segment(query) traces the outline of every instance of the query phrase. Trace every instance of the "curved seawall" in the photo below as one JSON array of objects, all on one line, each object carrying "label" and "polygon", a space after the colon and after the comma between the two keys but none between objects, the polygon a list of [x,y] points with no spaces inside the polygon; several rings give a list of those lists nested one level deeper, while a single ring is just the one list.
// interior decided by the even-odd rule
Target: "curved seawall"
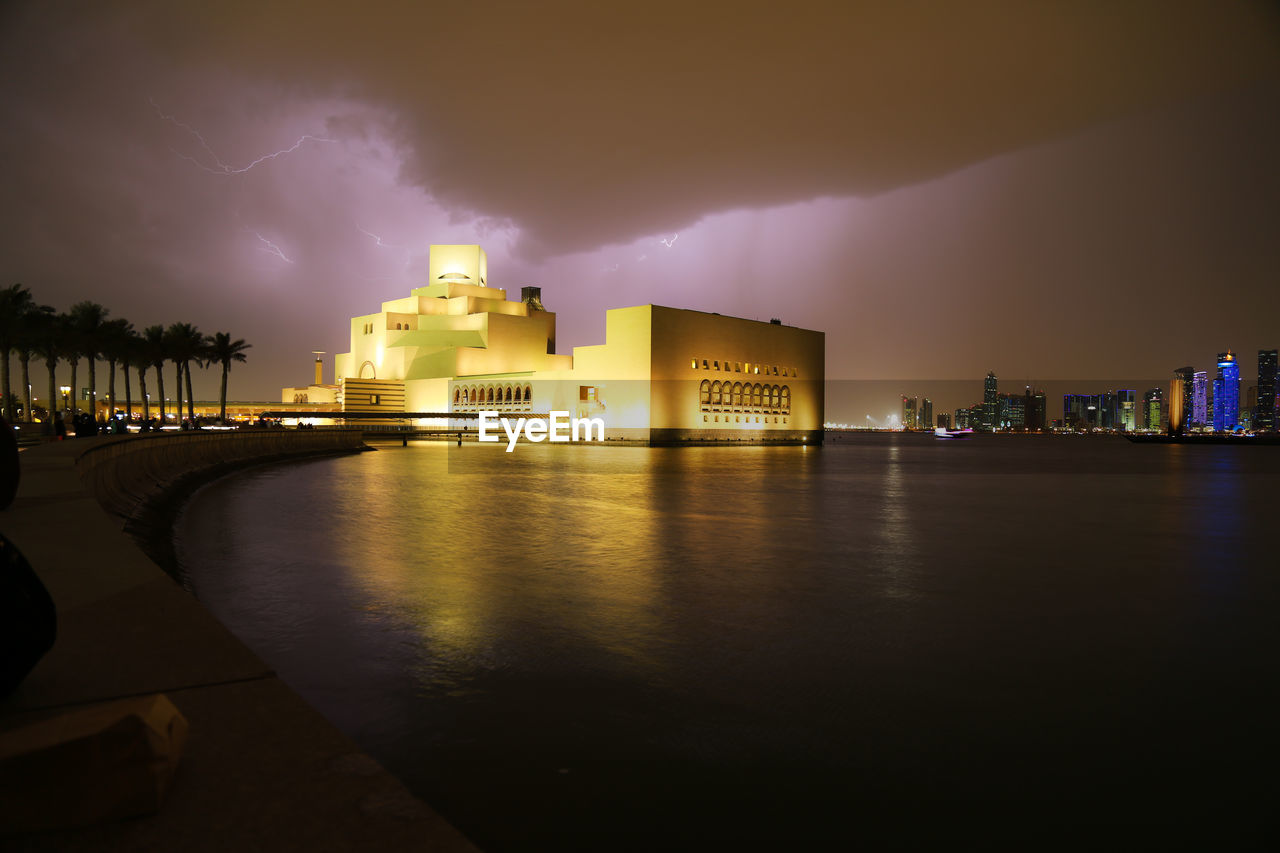
[{"label": "curved seawall", "polygon": [[189,737],[170,792],[158,812],[148,817],[14,837],[0,825],[0,847],[7,849],[186,849],[474,849],[469,842],[283,683],[275,672],[149,559],[123,528],[163,516],[196,484],[232,470],[275,460],[358,451],[363,448],[358,430],[251,430],[82,439],[43,445],[20,453],[22,479],[15,503],[0,513],[0,530],[27,558],[54,599],[58,620],[56,644],[11,695],[0,699],[0,732],[93,704],[163,692],[190,723]]},{"label": "curved seawall", "polygon": [[263,429],[212,432],[198,431],[137,436],[98,441],[77,457],[76,468],[85,486],[104,508],[113,514],[127,519],[136,517],[157,500],[180,488],[188,487],[198,480],[207,480],[232,470],[266,462],[309,456],[357,452],[365,449],[360,429],[312,430]]}]

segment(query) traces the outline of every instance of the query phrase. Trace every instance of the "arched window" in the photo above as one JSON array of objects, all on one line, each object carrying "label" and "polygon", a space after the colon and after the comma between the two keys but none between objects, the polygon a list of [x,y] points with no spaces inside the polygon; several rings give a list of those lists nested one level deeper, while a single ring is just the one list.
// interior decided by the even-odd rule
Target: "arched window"
[{"label": "arched window", "polygon": [[[358,378],[363,379],[376,379],[376,369],[372,362],[367,360],[362,363],[360,368]],[[366,367],[367,369],[367,376],[366,373]]]},{"label": "arched window", "polygon": [[772,385],[770,391],[770,408],[777,409],[780,407],[780,387],[777,385]]},{"label": "arched window", "polygon": [[781,407],[784,413],[788,413],[790,406],[790,391],[789,386],[784,385],[781,389]]},{"label": "arched window", "polygon": [[506,386],[505,390],[505,394],[504,401],[508,403],[513,402],[513,390],[511,386]]},{"label": "arched window", "polygon": [[457,405],[460,401],[460,389],[455,387],[453,398],[454,405]]},{"label": "arched window", "polygon": [[711,396],[710,401],[712,406],[718,406],[722,405],[722,391],[720,382],[717,381],[711,384]]},{"label": "arched window", "polygon": [[524,402],[531,402],[531,386],[525,386],[524,393]]},{"label": "arched window", "polygon": [[700,385],[700,404],[703,406],[709,406],[711,401],[711,384],[709,380],[703,380]]},{"label": "arched window", "polygon": [[751,405],[756,408],[762,407],[762,386],[758,383],[752,386],[752,398]]},{"label": "arched window", "polygon": [[732,392],[731,405],[736,408],[740,408],[742,405],[742,387],[741,383],[734,383],[732,387]]}]

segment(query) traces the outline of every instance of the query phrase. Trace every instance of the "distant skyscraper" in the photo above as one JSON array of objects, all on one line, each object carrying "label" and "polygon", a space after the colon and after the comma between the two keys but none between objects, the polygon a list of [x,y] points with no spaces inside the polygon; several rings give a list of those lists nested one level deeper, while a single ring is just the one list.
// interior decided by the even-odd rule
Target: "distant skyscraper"
[{"label": "distant skyscraper", "polygon": [[1213,384],[1213,420],[1214,430],[1218,432],[1234,431],[1238,425],[1239,406],[1240,400],[1239,387],[1240,383],[1238,362],[1233,353],[1229,350],[1218,355],[1218,374]]},{"label": "distant skyscraper", "polygon": [[902,396],[902,412],[901,423],[904,429],[916,429],[918,424],[917,417],[917,398]]},{"label": "distant skyscraper", "polygon": [[1029,431],[1044,430],[1047,426],[1047,414],[1046,395],[1042,389],[1033,389],[1027,385],[1024,395],[1024,418],[1025,428]]},{"label": "distant skyscraper", "polygon": [[1190,419],[1191,425],[1196,428],[1200,428],[1208,424],[1207,393],[1207,371],[1196,371],[1193,375],[1192,408]]},{"label": "distant skyscraper", "polygon": [[1191,366],[1175,369],[1168,400],[1169,404],[1168,426],[1171,433],[1180,435],[1186,431],[1193,409],[1194,376],[1196,370]]},{"label": "distant skyscraper", "polygon": [[1099,408],[1100,418],[1099,422],[1102,429],[1110,431],[1117,428],[1117,397],[1114,391],[1106,391],[1100,398],[1100,406]]},{"label": "distant skyscraper", "polygon": [[920,409],[918,410],[919,426],[923,429],[931,429],[933,426],[933,405],[930,399],[926,397],[921,402]]},{"label": "distant skyscraper", "polygon": [[1148,430],[1159,431],[1162,425],[1163,390],[1159,388],[1151,388],[1144,394],[1144,428]]},{"label": "distant skyscraper", "polygon": [[966,429],[971,427],[969,415],[970,410],[967,408],[959,408],[954,411],[954,419],[955,429]]},{"label": "distant skyscraper", "polygon": [[936,424],[937,428],[950,429],[951,427],[951,416],[944,412],[938,414]]},{"label": "distant skyscraper", "polygon": [[981,430],[991,432],[997,427],[998,394],[997,389],[997,378],[993,372],[989,372],[984,381],[984,394],[981,424]]},{"label": "distant skyscraper", "polygon": [[1254,429],[1260,431],[1273,431],[1277,429],[1277,349],[1258,350],[1258,398],[1254,421]]},{"label": "distant skyscraper", "polygon": [[1127,432],[1136,430],[1137,425],[1136,398],[1136,391],[1132,389],[1122,389],[1117,392],[1117,399],[1119,428]]}]

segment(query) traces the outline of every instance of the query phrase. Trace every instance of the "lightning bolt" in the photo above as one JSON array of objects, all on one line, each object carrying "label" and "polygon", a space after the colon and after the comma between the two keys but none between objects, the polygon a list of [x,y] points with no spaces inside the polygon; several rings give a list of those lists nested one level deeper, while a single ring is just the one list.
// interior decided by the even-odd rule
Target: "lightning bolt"
[{"label": "lightning bolt", "polygon": [[164,112],[154,100],[149,98],[150,103],[160,118],[177,126],[196,138],[200,145],[213,161],[216,166],[210,167],[196,158],[173,149],[173,153],[197,166],[204,171],[218,175],[228,175],[243,174],[263,163],[298,150],[306,141],[331,143],[337,140],[306,134],[300,137],[290,147],[259,157],[243,167],[233,167],[222,161],[212,149],[201,133],[188,124]]},{"label": "lightning bolt", "polygon": [[265,245],[259,248],[260,251],[273,255],[290,264],[294,264],[275,243],[269,240],[256,231],[250,231]]},{"label": "lightning bolt", "polygon": [[375,242],[378,247],[394,248],[400,248],[400,247],[390,244],[385,243],[379,236],[368,231],[359,226],[356,226],[358,231],[367,236],[375,240]]},{"label": "lightning bolt", "polygon": [[667,248],[671,248],[678,239],[679,235],[680,234],[676,233],[669,239],[665,238],[661,238],[659,242],[666,246]]}]

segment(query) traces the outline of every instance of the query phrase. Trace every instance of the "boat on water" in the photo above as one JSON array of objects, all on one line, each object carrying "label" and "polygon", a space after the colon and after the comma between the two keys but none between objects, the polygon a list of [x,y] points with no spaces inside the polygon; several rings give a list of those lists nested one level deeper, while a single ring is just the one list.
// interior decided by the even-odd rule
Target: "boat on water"
[{"label": "boat on water", "polygon": [[937,427],[934,431],[935,438],[951,440],[958,439],[966,439],[973,435],[974,431],[972,428],[968,428],[960,430],[951,430],[941,427]]}]

